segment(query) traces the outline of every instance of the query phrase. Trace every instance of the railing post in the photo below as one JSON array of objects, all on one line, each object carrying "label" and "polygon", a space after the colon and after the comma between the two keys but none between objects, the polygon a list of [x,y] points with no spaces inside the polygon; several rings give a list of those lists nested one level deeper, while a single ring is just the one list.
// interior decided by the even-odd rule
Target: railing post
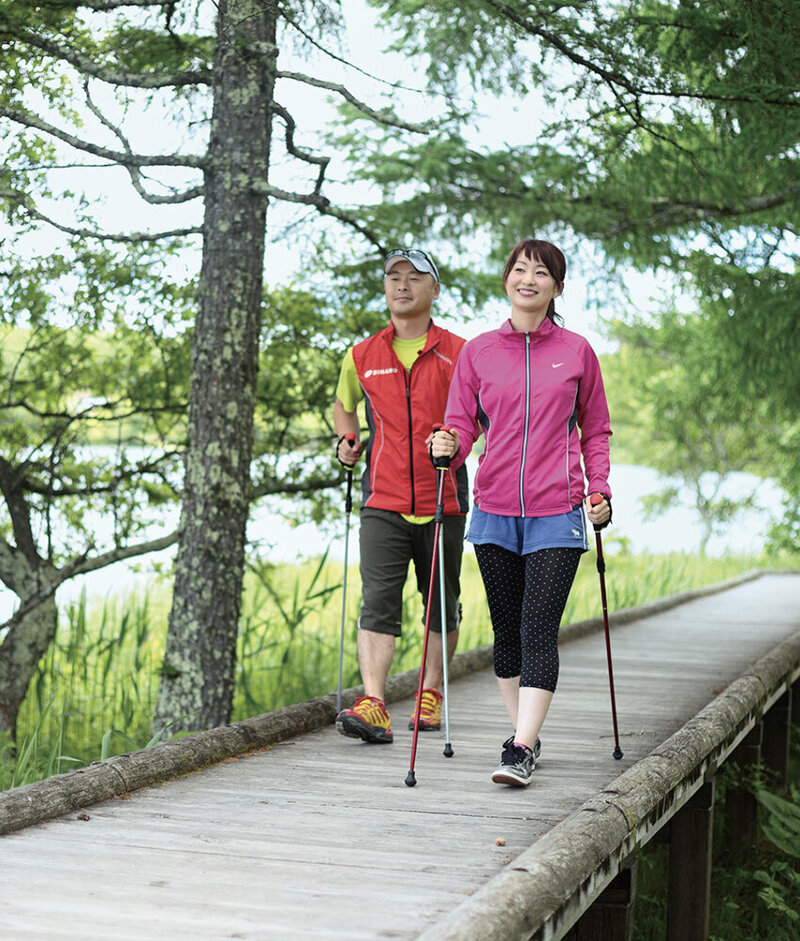
[{"label": "railing post", "polygon": [[792,689],[790,688],[772,707],[764,716],[764,736],[762,748],[762,757],[765,767],[776,773],[779,787],[784,790],[788,789],[789,779],[790,726],[790,720],[792,712]]},{"label": "railing post", "polygon": [[700,789],[670,821],[669,869],[666,941],[707,941],[709,929],[710,895],[715,784],[713,780],[703,785]]},{"label": "railing post", "polygon": [[635,860],[622,869],[595,901],[584,913],[565,937],[564,941],[632,941],[634,924],[633,913],[633,906],[636,890],[637,863]]},{"label": "railing post", "polygon": [[[756,844],[758,831],[758,803],[751,788],[737,785],[727,787],[725,794],[724,808],[725,824],[725,843],[726,851],[736,858],[741,858]],[[737,766],[740,774],[752,774],[761,762],[761,755],[763,735],[763,723],[759,722],[743,740],[729,758],[730,763]]]}]

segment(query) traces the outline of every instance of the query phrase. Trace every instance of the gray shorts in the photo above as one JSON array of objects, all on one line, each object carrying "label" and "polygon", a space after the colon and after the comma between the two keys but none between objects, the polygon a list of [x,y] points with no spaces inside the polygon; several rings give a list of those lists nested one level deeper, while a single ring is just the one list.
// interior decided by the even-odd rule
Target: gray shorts
[{"label": "gray shorts", "polygon": [[[360,511],[360,569],[362,584],[362,603],[359,621],[360,628],[378,633],[400,636],[402,627],[402,598],[410,561],[414,563],[417,585],[423,604],[422,621],[424,625],[431,573],[431,561],[436,523],[432,521],[425,524],[411,523],[395,512],[366,508]],[[448,632],[457,629],[460,618],[460,575],[466,517],[462,516],[446,516],[442,524],[444,550],[446,619]],[[439,564],[437,560],[430,620],[430,630],[439,633],[441,629],[439,582]]]}]

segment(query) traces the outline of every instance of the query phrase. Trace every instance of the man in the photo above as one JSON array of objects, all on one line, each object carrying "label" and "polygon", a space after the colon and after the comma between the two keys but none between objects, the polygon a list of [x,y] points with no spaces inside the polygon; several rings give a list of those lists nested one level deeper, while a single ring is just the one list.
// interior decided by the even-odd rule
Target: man
[{"label": "man", "polygon": [[[340,733],[372,743],[390,743],[393,739],[390,716],[385,705],[385,686],[402,624],[402,592],[412,559],[423,604],[427,605],[434,537],[437,475],[429,457],[427,439],[444,414],[450,380],[465,340],[433,324],[430,311],[440,292],[439,272],[429,253],[416,249],[389,252],[384,262],[384,288],[391,324],[355,346],[345,355],[336,392],[333,421],[338,438],[337,457],[343,465],[353,468],[364,450],[356,408],[363,398],[369,435],[365,453],[360,520],[360,565],[362,592],[357,648],[365,695],[337,716],[336,725]],[[458,638],[460,575],[468,486],[465,468],[446,472],[442,530],[444,543],[447,655],[452,657]],[[439,730],[441,721],[443,652],[440,605],[432,602],[429,640],[420,711],[420,730]],[[439,592],[437,571],[434,592]]]}]

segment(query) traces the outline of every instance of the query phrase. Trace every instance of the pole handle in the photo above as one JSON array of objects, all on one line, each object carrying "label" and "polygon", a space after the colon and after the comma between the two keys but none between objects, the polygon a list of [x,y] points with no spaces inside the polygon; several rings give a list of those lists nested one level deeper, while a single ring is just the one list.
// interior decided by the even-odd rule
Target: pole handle
[{"label": "pole handle", "polygon": [[354,448],[357,439],[355,433],[349,432],[340,436],[337,441],[335,450],[337,459],[344,468],[352,471],[352,465],[345,464],[339,457],[339,447],[343,441],[346,441],[348,445],[351,449]]},{"label": "pole handle", "polygon": [[[602,502],[605,498],[603,494],[596,492],[590,495],[590,502],[592,506],[596,506]],[[594,524],[594,529],[595,533],[600,533],[604,526]]]},{"label": "pole handle", "polygon": [[355,445],[357,438],[355,433],[349,432],[342,435],[338,440],[336,446],[336,457],[340,464],[346,470],[346,482],[345,511],[348,515],[352,510],[352,495],[353,473],[353,466],[344,463],[339,457],[339,447],[342,441],[346,441],[351,450]]},{"label": "pole handle", "polygon": [[[435,468],[439,471],[449,468],[451,461],[451,457],[447,456],[438,457],[434,457],[431,449],[430,457]],[[433,425],[433,433],[439,430],[450,432],[452,430],[440,423],[438,423]]]}]

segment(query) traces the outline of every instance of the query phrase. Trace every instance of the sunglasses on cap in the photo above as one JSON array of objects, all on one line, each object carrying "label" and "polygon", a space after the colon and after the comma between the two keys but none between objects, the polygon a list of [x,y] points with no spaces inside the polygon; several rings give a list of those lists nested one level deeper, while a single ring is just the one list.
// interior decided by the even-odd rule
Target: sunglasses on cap
[{"label": "sunglasses on cap", "polygon": [[387,254],[384,263],[384,272],[388,273],[388,267],[393,260],[400,258],[408,260],[418,272],[431,274],[438,283],[440,281],[439,272],[432,258],[424,251],[416,249],[394,249]]}]

